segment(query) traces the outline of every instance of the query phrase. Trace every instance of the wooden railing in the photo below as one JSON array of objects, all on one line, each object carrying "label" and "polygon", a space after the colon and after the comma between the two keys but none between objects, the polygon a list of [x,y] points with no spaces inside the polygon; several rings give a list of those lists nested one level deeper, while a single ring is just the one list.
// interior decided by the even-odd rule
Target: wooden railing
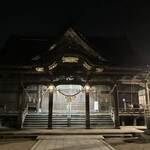
[{"label": "wooden railing", "polygon": [[150,116],[150,105],[146,105],[145,108],[145,115]]},{"label": "wooden railing", "polygon": [[129,108],[125,108],[127,109],[121,108],[119,108],[119,114],[130,114],[128,115],[133,114],[140,114],[138,115],[144,114],[144,109],[138,108],[131,108],[133,109]]},{"label": "wooden railing", "polygon": [[[131,108],[133,109],[129,108],[125,108],[127,109],[121,108],[119,108],[119,113],[120,117],[122,115],[139,115],[140,116],[145,114],[145,110],[140,108]],[[112,107],[110,110],[110,114],[113,120],[114,120],[114,110]]]},{"label": "wooden railing", "polygon": [[0,115],[6,114],[7,115],[17,115],[18,113],[18,112],[17,108],[12,107],[8,106],[10,107],[6,107],[6,105],[1,105],[0,108]]}]

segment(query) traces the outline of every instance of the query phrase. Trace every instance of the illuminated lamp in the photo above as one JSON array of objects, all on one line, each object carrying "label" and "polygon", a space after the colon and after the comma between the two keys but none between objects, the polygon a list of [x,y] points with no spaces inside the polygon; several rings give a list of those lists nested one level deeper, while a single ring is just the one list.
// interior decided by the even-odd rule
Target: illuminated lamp
[{"label": "illuminated lamp", "polygon": [[51,85],[47,88],[51,91],[55,90],[54,89],[54,86],[52,85]]},{"label": "illuminated lamp", "polygon": [[90,90],[90,86],[89,85],[85,85],[85,90],[88,91]]}]

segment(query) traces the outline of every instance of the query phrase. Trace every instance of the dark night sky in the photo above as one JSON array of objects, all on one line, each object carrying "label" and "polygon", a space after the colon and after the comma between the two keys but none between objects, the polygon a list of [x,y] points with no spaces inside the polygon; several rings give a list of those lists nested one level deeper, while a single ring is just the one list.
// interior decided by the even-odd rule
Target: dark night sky
[{"label": "dark night sky", "polygon": [[136,52],[138,53],[150,62],[150,4],[149,0],[86,0],[23,0],[2,0],[0,6],[0,48],[2,48],[6,41],[11,35],[33,36],[58,36],[65,28],[65,27],[69,22],[70,19],[78,31],[84,35],[82,36],[88,37],[95,36],[93,37],[112,36],[126,36],[128,40],[131,44]]}]

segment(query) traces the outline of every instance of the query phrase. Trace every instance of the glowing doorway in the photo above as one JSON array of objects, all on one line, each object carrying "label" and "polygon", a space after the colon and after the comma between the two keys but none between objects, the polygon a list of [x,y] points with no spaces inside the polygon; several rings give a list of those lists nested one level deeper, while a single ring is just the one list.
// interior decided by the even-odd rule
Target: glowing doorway
[{"label": "glowing doorway", "polygon": [[85,95],[83,89],[82,91],[82,86],[78,85],[59,85],[58,87],[57,85],[55,92],[54,90],[53,101],[53,114],[64,114],[69,115],[74,114],[85,114]]}]

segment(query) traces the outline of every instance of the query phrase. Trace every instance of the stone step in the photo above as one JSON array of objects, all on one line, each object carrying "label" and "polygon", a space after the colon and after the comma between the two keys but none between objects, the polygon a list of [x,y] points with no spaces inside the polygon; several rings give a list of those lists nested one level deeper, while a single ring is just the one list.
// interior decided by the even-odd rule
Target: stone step
[{"label": "stone step", "polygon": [[[26,127],[47,127],[48,125],[48,115],[46,114],[31,114],[26,116],[23,126]],[[91,115],[90,118],[90,123],[92,127],[107,126],[113,126],[113,122],[110,116],[111,115],[105,114],[101,114],[103,115]],[[66,127],[68,126],[67,115],[53,115],[53,120],[52,122],[54,127],[56,126],[61,127],[66,126]],[[70,126],[85,126],[86,122],[86,118],[85,115],[71,115]]]},{"label": "stone step", "polygon": [[[47,115],[40,115],[42,116],[36,115],[31,115],[33,116],[30,115],[26,115],[29,117],[35,117],[36,116],[36,118],[40,117],[38,118],[47,117],[49,116]],[[67,115],[53,115],[53,117],[67,117]],[[73,117],[85,117],[85,115],[70,115]],[[93,116],[93,118],[94,118],[94,117]]]}]

